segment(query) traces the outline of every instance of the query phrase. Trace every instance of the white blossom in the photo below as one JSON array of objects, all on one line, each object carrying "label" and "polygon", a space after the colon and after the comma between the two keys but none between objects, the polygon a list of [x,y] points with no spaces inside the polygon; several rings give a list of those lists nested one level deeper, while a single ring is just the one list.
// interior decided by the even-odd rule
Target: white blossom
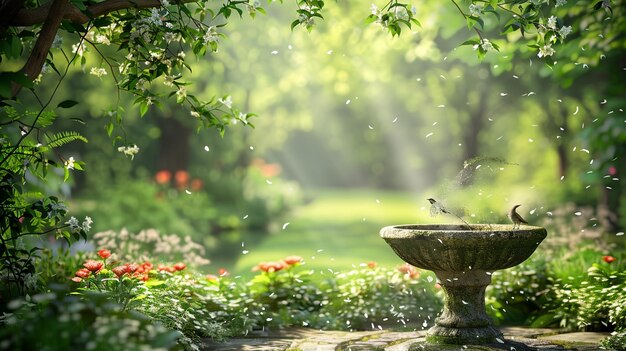
[{"label": "white blossom", "polygon": [[555,8],[556,7],[564,6],[567,2],[567,0],[556,0]]},{"label": "white blossom", "polygon": [[407,9],[403,6],[398,6],[394,7],[394,13],[396,18],[404,20],[408,20],[409,19],[409,15]]},{"label": "white blossom", "polygon": [[570,26],[564,26],[559,30],[559,34],[563,40],[564,39],[572,32],[572,27]]},{"label": "white blossom", "polygon": [[555,50],[548,44],[549,45],[545,45],[539,49],[539,53],[536,55],[540,58],[542,57],[553,56],[551,55],[555,54]]},{"label": "white blossom", "polygon": [[190,111],[190,115],[195,118],[200,118],[200,116],[199,112],[195,111]]},{"label": "white blossom", "polygon": [[105,45],[110,45],[111,42],[110,41],[108,37],[104,35],[100,34],[99,34],[95,36],[95,42],[98,43]]},{"label": "white blossom", "polygon": [[90,216],[86,216],[85,219],[82,224],[82,229],[86,232],[90,231],[93,221]]},{"label": "white blossom", "polygon": [[74,169],[75,165],[75,162],[74,157],[68,157],[70,158],[65,161],[65,165],[66,169],[71,170],[69,169]]},{"label": "white blossom", "polygon": [[469,5],[469,8],[470,16],[476,17],[480,17],[480,16],[482,13],[482,6],[479,4],[475,4],[473,3]]},{"label": "white blossom", "polygon": [[187,95],[186,90],[187,89],[183,86],[180,86],[176,92],[177,100],[179,100],[180,101],[185,99]]},{"label": "white blossom", "polygon": [[217,42],[219,38],[218,35],[218,34],[214,26],[210,26],[203,37],[205,45],[209,43],[213,43]]},{"label": "white blossom", "polygon": [[57,35],[56,34],[52,44],[52,48],[59,48],[61,47],[63,42],[63,38],[61,36]]},{"label": "white blossom", "polygon": [[99,67],[92,67],[89,73],[98,77],[101,77],[108,74],[105,68]]},{"label": "white blossom", "polygon": [[161,1],[161,5],[162,7],[166,7],[170,6],[170,4],[168,0],[161,0],[160,3]]},{"label": "white blossom", "polygon": [[224,105],[229,108],[232,108],[232,98],[230,95],[225,98],[226,99],[218,98],[218,101]]},{"label": "white blossom", "polygon": [[494,50],[494,48],[492,44],[488,39],[484,38],[483,40],[482,38],[479,44],[475,44],[473,47],[474,50],[478,50],[479,46],[484,50],[487,51]]},{"label": "white blossom", "polygon": [[551,29],[556,29],[557,22],[557,18],[554,16],[552,16],[548,18],[547,27]]},{"label": "white blossom", "polygon": [[118,152],[120,152],[131,157],[131,159],[134,159],[134,157],[140,150],[138,146],[136,145],[132,145],[134,146],[126,146],[118,147]]},{"label": "white blossom", "polygon": [[78,230],[82,227],[79,224],[78,220],[74,217],[72,216],[65,224],[69,225],[70,229],[74,230]]},{"label": "white blossom", "polygon": [[371,9],[371,13],[374,15],[378,16],[380,15],[380,11],[378,7],[376,6],[378,5],[372,4],[370,8]]}]

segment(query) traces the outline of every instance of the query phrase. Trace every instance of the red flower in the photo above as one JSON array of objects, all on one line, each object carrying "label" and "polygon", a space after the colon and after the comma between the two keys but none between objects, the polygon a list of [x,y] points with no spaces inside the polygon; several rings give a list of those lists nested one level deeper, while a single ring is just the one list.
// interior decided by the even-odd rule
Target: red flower
[{"label": "red flower", "polygon": [[75,277],[71,278],[71,280],[77,283],[78,283],[82,282],[82,278],[78,277]]},{"label": "red flower", "polygon": [[377,267],[377,263],[373,261],[371,261],[367,263],[367,266],[372,269],[376,268]]},{"label": "red flower", "polygon": [[402,273],[408,275],[410,278],[414,279],[419,277],[420,273],[415,267],[407,263],[404,264],[398,267],[398,270]]},{"label": "red flower", "polygon": [[99,250],[97,254],[102,258],[105,259],[109,258],[111,256],[111,252],[110,251],[106,249],[101,249],[103,250]]},{"label": "red flower", "polygon": [[154,268],[152,267],[154,267],[152,263],[148,262],[144,262],[142,265],[142,266],[146,272],[148,272]]},{"label": "red flower", "polygon": [[128,266],[126,265],[121,265],[112,269],[113,273],[119,278],[125,274],[128,273]]},{"label": "red flower", "polygon": [[88,260],[82,265],[90,271],[92,272],[96,272],[100,270],[103,266],[103,262],[92,260]]},{"label": "red flower", "polygon": [[126,264],[129,273],[133,273],[138,270],[139,266],[136,264],[132,263],[130,264]]},{"label": "red flower", "polygon": [[185,264],[181,262],[174,264],[173,268],[177,271],[180,271],[185,269],[186,268],[186,264]]},{"label": "red flower", "polygon": [[183,170],[177,170],[175,174],[175,179],[176,187],[180,189],[186,187],[189,181],[189,174],[187,171]]},{"label": "red flower", "polygon": [[224,268],[220,268],[218,271],[219,276],[222,277],[226,276],[230,273]]},{"label": "red flower", "polygon": [[282,261],[288,265],[295,265],[301,262],[302,262],[303,259],[301,257],[297,256],[288,256]]},{"label": "red flower", "polygon": [[435,283],[434,287],[437,289],[441,289],[442,286],[438,283]]},{"label": "red flower", "polygon": [[610,263],[616,260],[616,258],[612,256],[603,256],[603,260],[607,263]]},{"label": "red flower", "polygon": [[614,176],[617,174],[617,170],[615,166],[610,166],[608,170],[609,175]]},{"label": "red flower", "polygon": [[168,184],[170,181],[171,177],[171,173],[167,170],[160,170],[162,171],[158,171],[155,175],[155,181],[159,184],[163,184],[161,185]]},{"label": "red flower", "polygon": [[91,271],[85,268],[81,268],[74,274],[78,277],[82,278],[86,278],[90,275]]}]

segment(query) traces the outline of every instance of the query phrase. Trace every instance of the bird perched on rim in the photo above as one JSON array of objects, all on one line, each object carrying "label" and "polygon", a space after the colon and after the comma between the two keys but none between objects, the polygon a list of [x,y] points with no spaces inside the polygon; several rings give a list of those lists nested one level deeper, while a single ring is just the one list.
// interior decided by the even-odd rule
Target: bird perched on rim
[{"label": "bird perched on rim", "polygon": [[520,204],[513,206],[509,213],[508,212],[508,217],[513,223],[513,229],[518,228],[520,227],[522,223],[524,224],[528,224],[528,222],[521,217],[516,211],[517,208],[521,206]]}]

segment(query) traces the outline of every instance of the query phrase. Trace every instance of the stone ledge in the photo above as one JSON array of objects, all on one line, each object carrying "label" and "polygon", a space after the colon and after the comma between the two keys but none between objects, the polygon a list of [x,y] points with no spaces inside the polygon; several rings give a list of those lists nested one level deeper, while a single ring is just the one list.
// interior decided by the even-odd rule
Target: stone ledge
[{"label": "stone ledge", "polygon": [[222,342],[204,340],[202,350],[210,351],[473,351],[599,351],[599,341],[610,334],[606,333],[592,333],[588,332],[566,333],[558,329],[510,327],[504,327],[500,329],[504,335],[503,343],[476,346],[472,345],[452,346],[427,345],[424,339],[425,331],[402,332],[392,331],[364,331],[354,332],[332,331],[321,331],[303,328],[292,328],[283,330],[258,333],[248,337],[233,338]]}]

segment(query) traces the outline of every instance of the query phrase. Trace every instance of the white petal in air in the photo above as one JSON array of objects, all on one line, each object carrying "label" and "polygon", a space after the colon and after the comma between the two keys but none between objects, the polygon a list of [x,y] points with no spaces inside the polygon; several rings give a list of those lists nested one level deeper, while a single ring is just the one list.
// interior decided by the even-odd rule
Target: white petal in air
[{"label": "white petal in air", "polygon": [[209,150],[210,152],[210,150],[209,146],[205,146],[204,149],[204,150],[208,152]]},{"label": "white petal in air", "polygon": [[283,224],[282,229],[283,230],[285,230],[290,223],[291,222],[287,222]]},{"label": "white petal in air", "polygon": [[434,134],[433,132],[429,133],[424,137],[428,138]]}]

